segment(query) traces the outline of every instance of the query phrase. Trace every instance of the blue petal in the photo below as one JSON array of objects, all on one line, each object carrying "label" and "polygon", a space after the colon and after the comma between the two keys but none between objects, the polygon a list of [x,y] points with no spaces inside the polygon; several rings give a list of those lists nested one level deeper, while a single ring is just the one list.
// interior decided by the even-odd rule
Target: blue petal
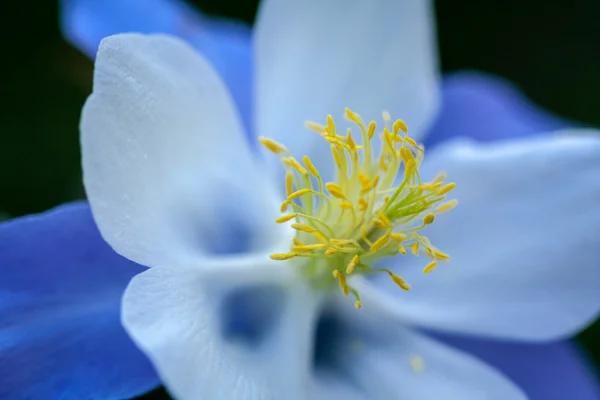
[{"label": "blue petal", "polygon": [[592,371],[588,368],[587,364],[574,345],[567,342],[559,342],[543,344],[514,343],[449,336],[443,336],[444,341],[476,356],[489,363],[502,372],[525,391],[531,400],[561,400],[566,399],[589,400],[600,400],[600,389]]},{"label": "blue petal", "polygon": [[145,392],[160,384],[150,363],[129,338],[120,324],[120,306],[121,296],[129,280],[144,268],[117,255],[103,240],[98,232],[87,203],[76,203],[60,207],[44,214],[26,217],[6,222],[0,225],[0,358],[0,399],[30,399],[116,399],[129,398]]},{"label": "blue petal", "polygon": [[127,32],[152,33],[166,33],[180,37],[192,44],[206,57],[219,72],[229,89],[237,105],[246,128],[250,130],[251,98],[252,53],[250,42],[250,28],[240,22],[210,19],[197,13],[182,1],[174,0],[61,0],[61,16],[64,35],[77,47],[92,58],[95,54],[101,39],[112,34]]},{"label": "blue petal", "polygon": [[481,141],[487,141],[516,138],[537,134],[575,125],[550,114],[532,104],[514,87],[507,82],[499,78],[475,72],[461,72],[445,78],[442,87],[442,104],[440,112],[425,142],[429,146],[448,139],[459,136],[469,137]]}]

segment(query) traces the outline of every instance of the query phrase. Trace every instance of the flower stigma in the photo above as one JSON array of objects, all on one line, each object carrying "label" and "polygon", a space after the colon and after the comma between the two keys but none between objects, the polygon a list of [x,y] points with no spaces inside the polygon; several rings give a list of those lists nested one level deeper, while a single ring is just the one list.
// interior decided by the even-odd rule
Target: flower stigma
[{"label": "flower stigma", "polygon": [[[350,127],[344,136],[339,134],[332,116],[328,114],[325,126],[307,121],[306,127],[320,135],[330,146],[335,169],[335,180],[327,183],[308,156],[304,156],[301,163],[281,144],[264,137],[258,139],[267,149],[278,156],[286,169],[285,182],[286,198],[281,207],[282,216],[276,219],[275,223],[289,223],[296,234],[289,252],[270,255],[273,260],[299,259],[303,274],[316,288],[330,288],[338,285],[343,295],[353,294],[356,308],[360,309],[362,305],[359,293],[348,283],[350,276],[384,273],[402,290],[409,291],[411,287],[401,276],[386,268],[373,267],[375,262],[386,257],[424,254],[432,260],[423,267],[423,273],[429,274],[442,262],[449,260],[450,256],[434,247],[421,231],[436,220],[438,216],[454,208],[458,203],[456,199],[446,201],[446,196],[455,188],[455,183],[445,183],[445,173],[441,173],[430,182],[422,182],[419,172],[424,156],[424,148],[408,135],[408,128],[401,119],[392,123],[388,112],[383,112],[383,130],[378,133],[376,123],[372,120],[367,126],[358,114],[346,108],[344,117],[355,124],[362,139],[362,145],[357,144]],[[374,154],[373,143],[375,136],[382,142],[378,157]]]}]

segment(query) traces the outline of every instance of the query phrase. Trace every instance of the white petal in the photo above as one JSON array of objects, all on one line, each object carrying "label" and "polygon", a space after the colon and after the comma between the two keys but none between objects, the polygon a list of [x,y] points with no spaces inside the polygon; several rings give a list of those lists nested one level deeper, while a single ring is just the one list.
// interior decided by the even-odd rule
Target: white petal
[{"label": "white petal", "polygon": [[262,3],[255,30],[256,68],[256,125],[258,134],[273,138],[285,144],[298,159],[309,154],[325,178],[330,179],[333,166],[329,146],[322,138],[304,128],[304,121],[325,122],[327,113],[340,121],[347,106],[367,120],[381,121],[382,111],[389,110],[393,118],[404,119],[416,136],[424,131],[437,110],[438,92],[438,77],[433,8],[429,0],[406,0],[400,1],[378,0],[269,0]]},{"label": "white petal", "polygon": [[93,92],[83,109],[81,135],[85,186],[96,221],[104,237],[116,251],[130,259],[147,266],[188,264],[207,254],[260,250],[276,239],[277,232],[273,221],[278,211],[273,190],[266,184],[252,156],[237,115],[224,85],[212,67],[190,47],[176,38],[160,35],[123,34],[106,38],[102,41],[96,60]]},{"label": "white petal", "polygon": [[[181,400],[212,399],[251,400],[303,399],[309,380],[309,367],[316,309],[319,300],[302,282],[286,283],[280,273],[293,271],[285,265],[260,258],[243,260],[247,265],[237,265],[235,273],[218,273],[233,270],[232,265],[221,269],[219,265],[210,266],[208,273],[190,269],[168,269],[160,267],[150,269],[135,277],[127,288],[123,301],[123,322],[126,329],[141,349],[149,356],[165,385],[174,396]],[[282,296],[275,301],[263,300],[261,305],[268,317],[259,319],[266,322],[258,342],[234,338],[226,334],[224,319],[227,314],[224,310],[235,311],[225,302],[237,290],[244,290],[256,286],[265,289],[269,284],[282,291]]]},{"label": "white petal", "polygon": [[433,245],[450,254],[451,260],[448,264],[441,263],[429,276],[420,272],[427,261],[422,258],[420,266],[400,259],[397,269],[413,285],[410,293],[401,293],[395,286],[384,283],[403,301],[397,308],[404,316],[424,326],[466,333],[516,339],[535,340],[555,339],[576,333],[597,317],[600,306],[600,133],[574,130],[552,137],[484,145],[460,142],[440,148],[430,157],[424,174],[430,177],[440,168],[448,171],[448,179],[458,184],[451,195],[461,201],[456,208],[440,216],[423,232],[430,238]]},{"label": "white petal", "polygon": [[365,399],[382,400],[411,400],[436,399],[461,400],[465,399],[482,400],[518,400],[527,398],[522,391],[499,372],[472,356],[452,348],[402,326],[403,321],[395,314],[389,313],[376,297],[364,292],[362,296],[364,308],[358,311],[353,308],[347,298],[341,299],[342,303],[334,309],[341,328],[333,331],[338,335],[331,339],[335,360],[329,368],[328,380],[335,381],[337,375],[337,389],[341,392],[344,388],[351,389]]}]

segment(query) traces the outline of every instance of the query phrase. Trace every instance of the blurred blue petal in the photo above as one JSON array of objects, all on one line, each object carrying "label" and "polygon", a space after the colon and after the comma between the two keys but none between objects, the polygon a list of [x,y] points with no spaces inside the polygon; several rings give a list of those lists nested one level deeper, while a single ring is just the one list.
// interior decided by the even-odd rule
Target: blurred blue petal
[{"label": "blurred blue petal", "polygon": [[575,125],[550,114],[537,107],[522,95],[514,86],[500,78],[476,72],[461,72],[448,76],[443,80],[442,91],[442,104],[439,114],[424,143],[429,146],[459,136],[469,137],[481,141],[488,141],[517,138],[546,132]]},{"label": "blurred blue petal", "polygon": [[252,55],[250,40],[251,34],[250,27],[240,22],[208,18],[196,12],[182,1],[174,0],[61,0],[61,23],[64,34],[71,43],[90,56],[94,56],[102,38],[113,34],[127,32],[152,33],[166,33],[180,37],[192,44],[206,57],[219,72],[229,89],[237,105],[246,128],[250,130]]},{"label": "blurred blue petal", "polygon": [[13,220],[0,224],[0,309],[2,322],[0,326],[0,399],[120,399],[134,397],[160,384],[152,366],[127,335],[121,325],[119,316],[121,296],[129,280],[144,268],[117,255],[104,241],[98,232],[87,203],[76,203],[60,207],[43,214]]},{"label": "blurred blue petal", "polygon": [[559,342],[543,344],[514,343],[449,336],[442,336],[445,342],[477,356],[502,372],[525,391],[531,400],[562,400],[566,399],[589,400],[600,400],[600,389],[592,371],[574,345],[568,342]]}]

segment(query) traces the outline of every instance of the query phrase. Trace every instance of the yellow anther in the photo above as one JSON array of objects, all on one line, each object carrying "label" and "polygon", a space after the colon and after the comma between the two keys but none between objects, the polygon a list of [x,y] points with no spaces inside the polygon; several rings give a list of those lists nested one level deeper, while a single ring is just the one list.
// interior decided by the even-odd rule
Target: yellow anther
[{"label": "yellow anther", "polygon": [[347,266],[346,270],[346,274],[348,274],[349,275],[353,273],[360,260],[358,255],[355,255],[351,260]]},{"label": "yellow anther", "polygon": [[287,260],[292,258],[296,256],[295,254],[289,253],[273,253],[275,254],[271,254],[270,257],[273,260]]},{"label": "yellow anther", "polygon": [[383,229],[387,228],[387,227],[384,222],[378,219],[376,219],[375,218],[374,223],[375,226],[380,228]]},{"label": "yellow anther", "polygon": [[394,122],[393,127],[394,134],[397,134],[399,130],[401,130],[406,133],[408,132],[408,128],[405,122],[399,119]]},{"label": "yellow anther", "polygon": [[295,223],[291,225],[292,228],[296,230],[305,232],[310,233],[317,231],[318,230],[308,225],[300,223]]},{"label": "yellow anther", "polygon": [[402,242],[407,239],[407,235],[402,233],[394,232],[390,234],[390,237],[394,240],[398,242]]},{"label": "yellow anther", "polygon": [[438,195],[442,195],[446,194],[454,189],[456,185],[454,182],[452,182],[445,185],[438,190]]},{"label": "yellow anther", "polygon": [[368,139],[372,139],[374,135],[376,127],[376,123],[373,121],[372,120],[369,124],[367,133]]},{"label": "yellow anther", "polygon": [[337,250],[334,248],[331,247],[329,248],[325,251],[325,255],[333,255],[337,253]]},{"label": "yellow anther", "polygon": [[443,183],[443,182],[446,178],[446,172],[441,172],[431,181],[434,183]]},{"label": "yellow anther", "polygon": [[423,271],[425,274],[429,274],[430,273],[435,269],[437,265],[437,261],[433,260],[435,261],[432,261],[428,264],[425,267]]},{"label": "yellow anther", "polygon": [[341,146],[343,146],[344,143],[342,142],[340,138],[333,136],[327,136],[326,135],[325,140],[334,145]]},{"label": "yellow anther", "polygon": [[294,245],[298,246],[300,245],[304,245],[304,243],[296,238],[294,238],[293,241]]},{"label": "yellow anther", "polygon": [[406,142],[413,146],[417,146],[417,142],[413,139],[410,137],[406,136],[404,139]]},{"label": "yellow anther", "polygon": [[331,239],[331,243],[336,246],[341,247],[349,246],[354,245],[355,242],[351,240],[345,239]]},{"label": "yellow anther", "polygon": [[306,167],[311,174],[316,177],[320,176],[318,171],[308,156],[304,155],[306,156],[303,156],[303,161],[306,166]]},{"label": "yellow anther", "polygon": [[327,131],[326,130],[325,127],[321,125],[311,121],[306,121],[305,124],[306,128],[320,134]]},{"label": "yellow anther", "polygon": [[341,203],[340,201],[340,207],[343,209],[352,209],[353,207],[353,206],[350,202],[346,201],[342,201]]},{"label": "yellow anther", "polygon": [[438,260],[442,261],[446,261],[450,259],[450,256],[447,254],[436,249],[435,250],[434,248],[432,252],[430,251],[427,253],[433,253],[429,255],[431,256]]},{"label": "yellow anther", "polygon": [[398,248],[399,253],[403,255],[406,255],[407,253],[407,251],[405,247],[401,245]]},{"label": "yellow anther", "polygon": [[360,117],[348,108],[345,108],[345,116],[350,120],[354,122],[359,125],[363,124],[360,118]]},{"label": "yellow anther", "polygon": [[344,199],[346,198],[340,186],[332,182],[328,182],[325,186],[331,195],[337,198]]},{"label": "yellow anther", "polygon": [[391,234],[385,234],[380,237],[370,246],[370,250],[371,252],[375,252],[383,247],[388,243],[391,238]]},{"label": "yellow anther", "polygon": [[331,115],[327,115],[327,131],[330,136],[335,136],[336,132],[335,125],[333,118]]},{"label": "yellow anther", "polygon": [[358,202],[358,208],[360,211],[364,211],[365,210],[368,208],[368,205],[367,201],[362,198],[360,198]]},{"label": "yellow anther", "polygon": [[287,149],[282,145],[275,141],[271,139],[263,137],[258,137],[259,141],[269,150],[275,154],[287,153]]},{"label": "yellow anther", "polygon": [[393,282],[402,289],[406,291],[408,291],[412,288],[411,287],[404,279],[397,275],[392,273],[390,273],[390,276]]},{"label": "yellow anther", "polygon": [[443,213],[444,213],[454,208],[458,204],[458,200],[454,199],[447,202],[441,204],[436,208],[436,212],[440,214]]},{"label": "yellow anther", "polygon": [[297,217],[299,215],[296,213],[292,213],[280,217],[276,219],[276,223],[284,223],[289,221],[292,219]]},{"label": "yellow anther", "polygon": [[418,256],[419,254],[419,242],[414,242],[411,246],[411,251],[413,255]]},{"label": "yellow anther", "polygon": [[402,147],[400,150],[400,155],[404,162],[408,164],[411,161],[415,162],[413,161],[415,160],[414,155],[412,152],[412,151],[405,147]]},{"label": "yellow anther", "polygon": [[366,193],[373,189],[378,185],[380,177],[378,174],[369,184],[362,188],[361,193],[362,194]]},{"label": "yellow anther", "polygon": [[312,192],[311,189],[303,188],[305,189],[296,190],[298,191],[294,192],[288,196],[287,200],[290,201],[295,199],[301,196]]},{"label": "yellow anther", "polygon": [[293,174],[290,170],[286,171],[285,185],[286,189],[286,196],[289,197],[293,192]]},{"label": "yellow anther", "polygon": [[288,207],[289,203],[288,201],[284,201],[284,203],[283,201],[280,207],[280,211],[282,212],[286,212]]},{"label": "yellow anther", "polygon": [[286,164],[298,171],[301,175],[306,176],[307,172],[305,168],[294,158],[292,157],[288,157],[290,158],[284,158],[283,161]]},{"label": "yellow anther", "polygon": [[359,302],[358,299],[355,303],[355,307],[356,309],[360,309],[362,308],[362,304],[360,300]]},{"label": "yellow anther", "polygon": [[328,244],[328,239],[320,232],[315,230],[314,232],[311,232],[313,236],[314,236],[316,240],[323,244]]},{"label": "yellow anther", "polygon": [[325,244],[312,244],[308,245],[292,246],[291,250],[295,252],[303,253],[307,253],[318,249],[324,249],[328,246]]},{"label": "yellow anther", "polygon": [[432,213],[427,213],[423,218],[423,223],[426,225],[430,224],[434,221],[435,217],[436,216]]}]

